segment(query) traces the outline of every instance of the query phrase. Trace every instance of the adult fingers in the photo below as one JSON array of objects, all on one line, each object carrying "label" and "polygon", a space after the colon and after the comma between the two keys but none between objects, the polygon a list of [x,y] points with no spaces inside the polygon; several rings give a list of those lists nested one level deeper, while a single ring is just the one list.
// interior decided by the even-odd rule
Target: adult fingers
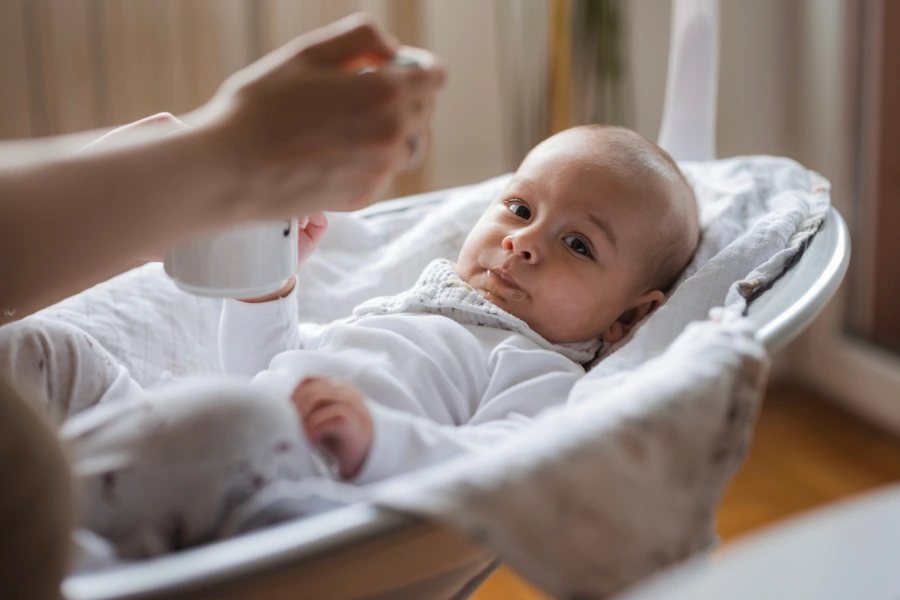
[{"label": "adult fingers", "polygon": [[343,67],[348,64],[364,59],[379,63],[389,59],[395,55],[399,46],[395,39],[375,24],[368,15],[356,13],[309,34],[319,39],[305,46],[299,53],[303,59],[317,65]]},{"label": "adult fingers", "polygon": [[431,72],[423,71],[407,73],[407,77],[403,84],[401,104],[403,108],[405,124],[404,141],[406,162],[402,165],[405,170],[413,169],[421,163],[425,156],[429,140],[430,123],[433,114],[436,92],[444,84],[445,78],[441,68],[435,67]]}]

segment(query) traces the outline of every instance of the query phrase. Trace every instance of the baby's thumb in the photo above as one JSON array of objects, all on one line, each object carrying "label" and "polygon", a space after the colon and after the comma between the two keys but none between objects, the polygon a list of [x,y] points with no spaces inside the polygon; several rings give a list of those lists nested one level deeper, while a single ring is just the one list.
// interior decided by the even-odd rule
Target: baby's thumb
[{"label": "baby's thumb", "polygon": [[328,227],[328,218],[322,213],[314,213],[309,216],[305,229],[306,232],[315,245],[324,237]]}]

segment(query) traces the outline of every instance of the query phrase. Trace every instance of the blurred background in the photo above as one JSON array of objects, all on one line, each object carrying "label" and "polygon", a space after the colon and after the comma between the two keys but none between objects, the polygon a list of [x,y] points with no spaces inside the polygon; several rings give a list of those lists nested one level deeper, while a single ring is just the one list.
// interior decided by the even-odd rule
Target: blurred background
[{"label": "blurred background", "polygon": [[[207,100],[226,76],[296,35],[357,11],[366,10],[404,42],[432,49],[446,62],[450,76],[433,121],[433,146],[424,166],[395,180],[391,197],[479,181],[512,170],[534,144],[556,131],[585,122],[618,122],[655,140],[659,128],[665,86],[671,5],[665,0],[0,0],[0,138],[27,138],[118,125],[161,111],[182,114]],[[900,251],[900,177],[900,12],[900,3],[889,0],[722,0],[717,155],[771,154],[792,157],[833,181],[833,202],[852,228],[852,267],[840,295],[807,333],[776,358],[773,380],[748,463],[727,493],[720,515],[720,531],[725,540],[809,508],[900,479],[900,360],[900,275],[893,264]],[[477,599],[541,597],[508,571],[501,571],[478,592]]]}]

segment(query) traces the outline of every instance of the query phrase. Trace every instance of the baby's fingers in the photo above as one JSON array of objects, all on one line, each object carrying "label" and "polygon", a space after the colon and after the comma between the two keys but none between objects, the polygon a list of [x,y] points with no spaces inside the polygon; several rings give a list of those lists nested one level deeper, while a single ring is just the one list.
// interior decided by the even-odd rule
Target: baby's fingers
[{"label": "baby's fingers", "polygon": [[308,377],[301,381],[292,394],[291,400],[300,413],[301,417],[305,419],[318,405],[335,402],[330,398],[333,385],[329,379],[320,377]]},{"label": "baby's fingers", "polygon": [[328,221],[326,217],[323,213],[314,213],[309,215],[307,223],[303,230],[315,248],[324,236],[327,231],[328,225]]},{"label": "baby's fingers", "polygon": [[[326,438],[339,438],[350,433],[353,427],[352,421],[355,416],[347,406],[342,404],[330,404],[318,408],[309,415],[303,422],[304,430],[311,443],[317,446],[324,445]],[[331,439],[332,445],[340,440]]]},{"label": "baby's fingers", "polygon": [[335,404],[315,411],[304,424],[306,436],[312,444],[338,461],[340,475],[345,478],[350,478],[358,472],[368,452],[372,437],[366,433],[360,417],[349,404]]},{"label": "baby's fingers", "polygon": [[322,229],[327,228],[328,224],[328,220],[324,213],[320,212],[315,212],[308,215],[307,220],[307,226],[311,226],[318,229]]},{"label": "baby's fingers", "polygon": [[292,395],[291,400],[300,412],[301,417],[306,418],[311,412],[324,405],[338,403],[351,403],[361,401],[362,395],[353,385],[323,377],[306,377],[295,389]]}]

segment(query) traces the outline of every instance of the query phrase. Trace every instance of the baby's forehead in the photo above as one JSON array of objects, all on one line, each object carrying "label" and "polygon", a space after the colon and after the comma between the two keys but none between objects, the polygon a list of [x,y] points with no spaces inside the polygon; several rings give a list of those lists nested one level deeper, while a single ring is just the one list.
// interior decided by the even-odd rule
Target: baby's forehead
[{"label": "baby's forehead", "polygon": [[561,132],[543,141],[530,152],[520,166],[519,171],[530,172],[536,170],[541,171],[566,166],[578,169],[580,175],[607,178],[632,178],[648,171],[662,171],[669,167],[660,151],[648,140],[627,130],[624,132],[576,128]]},{"label": "baby's forehead", "polygon": [[651,191],[659,184],[629,158],[598,149],[567,145],[545,147],[527,157],[507,186],[513,190],[555,197],[565,197],[566,203],[583,204],[608,203],[622,197],[634,197]]},{"label": "baby's forehead", "polygon": [[670,163],[663,151],[655,144],[646,138],[630,130],[616,127],[600,127],[596,128],[575,128],[559,133],[556,146],[560,150],[567,148],[574,153],[593,160],[599,165],[606,165],[624,171],[635,173],[647,173],[651,171],[658,173],[671,170],[675,165]]}]

